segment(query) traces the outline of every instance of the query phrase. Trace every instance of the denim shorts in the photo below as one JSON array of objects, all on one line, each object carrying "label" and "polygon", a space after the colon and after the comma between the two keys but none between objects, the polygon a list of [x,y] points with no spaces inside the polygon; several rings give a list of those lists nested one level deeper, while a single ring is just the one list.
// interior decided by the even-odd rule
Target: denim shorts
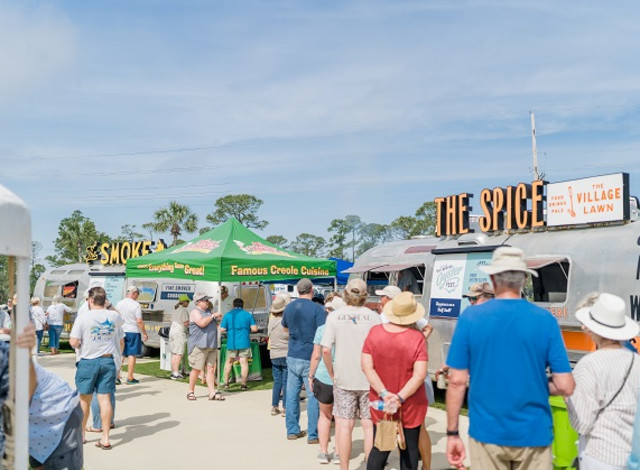
[{"label": "denim shorts", "polygon": [[142,351],[142,341],[140,333],[135,333],[125,332],[123,356],[140,356]]},{"label": "denim shorts", "polygon": [[93,359],[82,359],[78,362],[77,366],[75,382],[79,394],[90,395],[95,392],[99,394],[108,394],[115,393],[116,369],[113,357],[101,357]]}]

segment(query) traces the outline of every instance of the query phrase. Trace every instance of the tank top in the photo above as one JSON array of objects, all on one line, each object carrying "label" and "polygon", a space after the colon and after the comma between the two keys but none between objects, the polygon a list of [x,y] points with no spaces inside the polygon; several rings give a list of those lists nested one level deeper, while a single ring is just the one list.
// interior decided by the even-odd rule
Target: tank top
[{"label": "tank top", "polygon": [[[191,353],[195,347],[204,348],[217,348],[217,325],[216,321],[213,321],[203,328],[200,327],[196,324],[190,321],[189,326],[188,348],[188,352]],[[204,318],[213,315],[209,310],[203,311],[198,308],[196,308]]]}]

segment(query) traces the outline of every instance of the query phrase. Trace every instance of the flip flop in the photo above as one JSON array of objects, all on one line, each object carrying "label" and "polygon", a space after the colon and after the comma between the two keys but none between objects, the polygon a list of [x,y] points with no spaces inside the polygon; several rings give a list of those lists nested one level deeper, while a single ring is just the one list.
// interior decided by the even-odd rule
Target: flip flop
[{"label": "flip flop", "polygon": [[214,401],[224,401],[227,399],[219,392],[215,392],[214,395],[209,397],[209,400]]},{"label": "flip flop", "polygon": [[189,392],[187,395],[187,399],[190,401],[195,401],[197,399],[194,393],[195,392]]},{"label": "flip flop", "polygon": [[107,445],[102,444],[99,440],[95,445],[97,447],[103,450],[110,450],[112,449],[112,445],[109,444]]},{"label": "flip flop", "polygon": [[97,433],[102,433],[102,431],[101,429],[97,429],[93,427],[88,427],[84,429],[86,430],[84,431],[88,432]]}]

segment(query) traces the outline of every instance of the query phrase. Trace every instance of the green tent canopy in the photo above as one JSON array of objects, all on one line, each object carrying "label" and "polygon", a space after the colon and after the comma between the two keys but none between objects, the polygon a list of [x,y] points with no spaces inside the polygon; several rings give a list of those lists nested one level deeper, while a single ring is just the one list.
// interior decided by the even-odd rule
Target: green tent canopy
[{"label": "green tent canopy", "polygon": [[311,278],[336,276],[336,261],[309,257],[279,248],[263,239],[245,227],[236,218],[232,218],[221,225],[186,243],[144,256],[127,259],[126,276],[130,278],[169,278],[224,282],[261,281],[275,281],[307,277]]}]

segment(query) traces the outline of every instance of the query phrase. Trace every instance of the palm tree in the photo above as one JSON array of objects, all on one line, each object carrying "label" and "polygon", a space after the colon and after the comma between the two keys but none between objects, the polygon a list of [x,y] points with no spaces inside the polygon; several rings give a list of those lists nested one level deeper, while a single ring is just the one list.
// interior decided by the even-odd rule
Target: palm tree
[{"label": "palm tree", "polygon": [[171,201],[168,207],[159,209],[154,214],[154,221],[149,224],[156,232],[164,232],[169,231],[173,237],[172,247],[178,244],[178,239],[183,229],[188,233],[196,232],[198,221],[196,213],[195,215],[188,206],[179,204],[175,201]]}]

